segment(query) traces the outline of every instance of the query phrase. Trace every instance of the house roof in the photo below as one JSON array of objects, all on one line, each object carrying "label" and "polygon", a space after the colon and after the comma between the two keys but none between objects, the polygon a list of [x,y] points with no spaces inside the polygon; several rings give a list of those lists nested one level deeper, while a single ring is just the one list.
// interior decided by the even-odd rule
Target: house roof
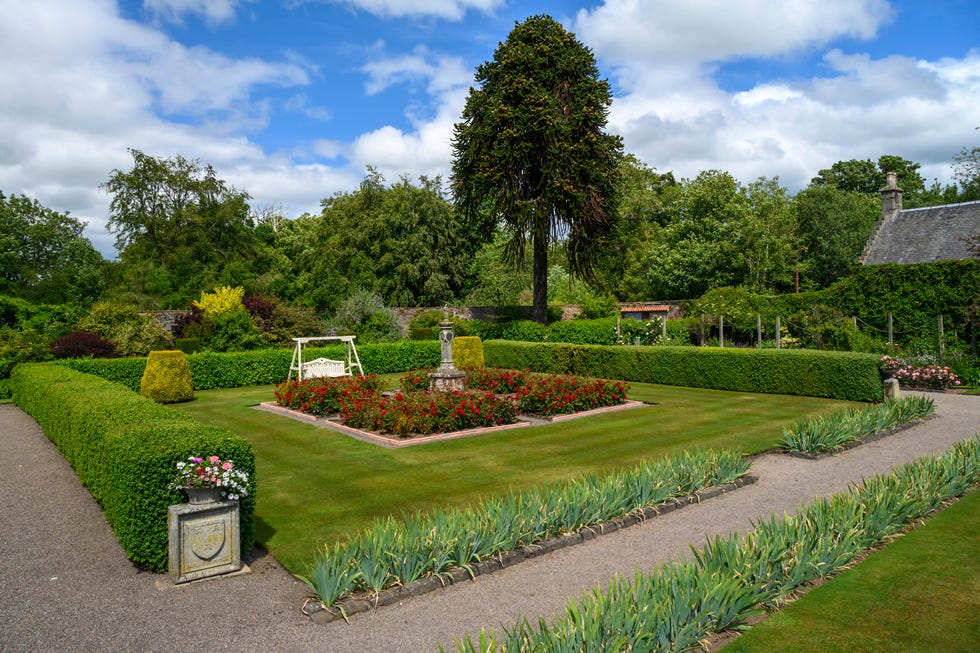
[{"label": "house roof", "polygon": [[888,263],[910,264],[972,258],[964,239],[980,232],[980,201],[914,209],[900,209],[879,221],[865,249],[862,261],[866,265]]},{"label": "house roof", "polygon": [[633,303],[629,304],[620,304],[620,313],[635,312],[669,312],[672,306],[666,305],[646,303]]}]

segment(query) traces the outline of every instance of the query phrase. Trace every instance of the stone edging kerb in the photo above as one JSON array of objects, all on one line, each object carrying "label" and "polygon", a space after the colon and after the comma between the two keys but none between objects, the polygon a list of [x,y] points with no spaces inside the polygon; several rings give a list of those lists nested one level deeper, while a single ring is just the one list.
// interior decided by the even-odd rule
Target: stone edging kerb
[{"label": "stone edging kerb", "polygon": [[308,601],[302,610],[314,623],[323,624],[398,602],[411,597],[420,596],[447,586],[488,574],[554,551],[579,544],[639,523],[674,510],[712,498],[758,481],[758,476],[747,474],[730,482],[646,508],[636,514],[632,514],[591,527],[584,527],[571,534],[552,538],[497,555],[487,560],[469,565],[473,573],[463,568],[456,568],[439,577],[427,577],[402,586],[383,590],[376,595],[361,595],[343,600],[328,609],[316,600]]}]

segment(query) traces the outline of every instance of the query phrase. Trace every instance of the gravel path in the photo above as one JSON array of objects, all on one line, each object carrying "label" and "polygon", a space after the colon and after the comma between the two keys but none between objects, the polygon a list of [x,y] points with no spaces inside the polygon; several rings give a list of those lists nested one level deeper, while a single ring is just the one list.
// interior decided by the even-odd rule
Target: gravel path
[{"label": "gravel path", "polygon": [[553,616],[567,602],[620,574],[632,574],[635,568],[650,570],[666,559],[688,558],[690,545],[699,545],[706,537],[749,529],[752,521],[777,513],[791,512],[802,502],[831,493],[920,456],[944,450],[980,431],[980,397],[934,393],[938,416],[907,430],[823,460],[810,461],[777,454],[756,457],[751,472],[761,480],[739,490],[552,554],[467,582],[339,622],[316,626],[300,612],[308,588],[285,572],[269,555],[250,561],[251,573],[174,587],[168,577],[140,572],[128,562],[99,509],[60,454],[31,418],[11,404],[0,405],[0,553],[0,651],[291,651],[347,651],[424,652],[452,646],[454,637],[514,621],[519,616]]}]

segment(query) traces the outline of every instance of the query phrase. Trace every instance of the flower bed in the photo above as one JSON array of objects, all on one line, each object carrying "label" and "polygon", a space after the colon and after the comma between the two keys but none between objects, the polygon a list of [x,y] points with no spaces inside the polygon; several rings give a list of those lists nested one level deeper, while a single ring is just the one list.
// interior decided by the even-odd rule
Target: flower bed
[{"label": "flower bed", "polygon": [[315,415],[338,414],[345,425],[353,428],[398,436],[425,435],[516,423],[518,412],[547,416],[567,414],[626,403],[627,383],[568,376],[550,376],[505,370],[481,368],[467,371],[470,392],[429,392],[427,371],[412,371],[400,379],[401,391],[393,396],[382,396],[379,382],[374,376],[329,378],[283,382],[276,387],[277,405]]},{"label": "flower bed", "polygon": [[344,424],[350,427],[401,436],[423,435],[515,423],[518,412],[513,401],[490,393],[440,392],[417,391],[409,393],[398,393],[394,396],[366,395],[342,405],[340,415]]},{"label": "flower bed", "polygon": [[933,364],[921,366],[917,366],[902,360],[884,356],[881,361],[882,368],[892,370],[892,376],[902,385],[913,388],[922,388],[944,390],[961,385],[962,381],[951,370],[948,366],[941,366]]},{"label": "flower bed", "polygon": [[294,380],[285,381],[276,386],[275,394],[277,405],[319,416],[339,413],[343,402],[348,402],[364,397],[376,394],[382,389],[382,382],[374,375],[324,378],[315,378],[302,381]]},{"label": "flower bed", "polygon": [[517,391],[519,409],[523,413],[542,415],[547,416],[572,413],[607,406],[619,405],[625,402],[628,385],[622,382],[567,376],[549,376],[541,378],[530,379],[525,386]]}]

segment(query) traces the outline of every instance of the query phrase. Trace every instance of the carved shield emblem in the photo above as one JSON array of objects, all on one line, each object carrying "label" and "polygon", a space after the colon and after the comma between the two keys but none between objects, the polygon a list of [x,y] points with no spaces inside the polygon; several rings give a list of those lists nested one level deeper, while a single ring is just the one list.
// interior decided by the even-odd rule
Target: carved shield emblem
[{"label": "carved shield emblem", "polygon": [[226,538],[225,521],[200,522],[190,525],[186,534],[192,553],[200,559],[205,561],[214,558],[224,547]]}]

